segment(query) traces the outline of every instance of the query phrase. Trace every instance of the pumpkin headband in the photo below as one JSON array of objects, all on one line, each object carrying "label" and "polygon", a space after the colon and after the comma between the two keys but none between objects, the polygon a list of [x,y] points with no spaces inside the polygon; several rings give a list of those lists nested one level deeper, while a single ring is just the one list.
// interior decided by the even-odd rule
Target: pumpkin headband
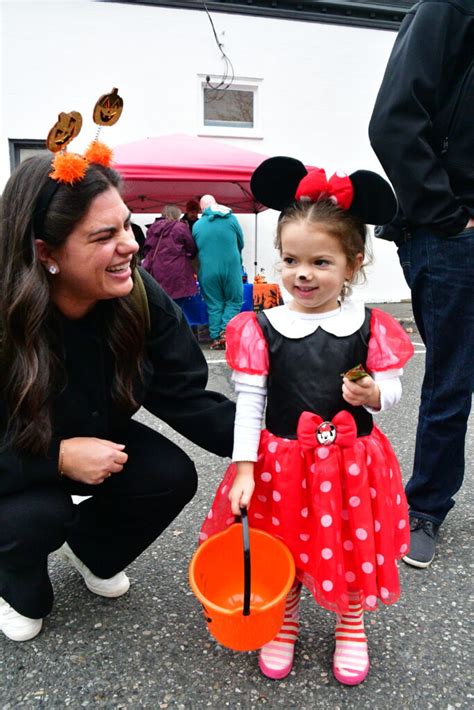
[{"label": "pumpkin headband", "polygon": [[86,150],[83,155],[66,151],[68,144],[79,135],[82,127],[82,117],[80,113],[74,110],[69,113],[62,112],[58,115],[58,119],[49,132],[46,141],[46,146],[54,155],[52,163],[52,170],[49,175],[50,179],[41,191],[34,211],[33,222],[35,234],[41,234],[42,228],[47,210],[60,184],[71,185],[83,179],[90,164],[99,164],[105,167],[110,167],[112,160],[112,150],[98,139],[102,126],[109,126],[115,124],[119,119],[123,109],[123,100],[118,94],[118,89],[114,87],[109,94],[102,95],[95,104],[93,115],[93,120],[99,127],[95,137]]},{"label": "pumpkin headband", "polygon": [[375,172],[364,170],[359,170],[349,175],[337,172],[328,180],[324,169],[316,168],[307,170],[303,163],[293,158],[280,156],[270,158],[262,162],[253,173],[250,184],[251,190],[255,198],[264,206],[281,211],[296,201],[307,200],[313,203],[321,199],[327,199],[360,219],[366,224],[385,224],[393,218],[396,210],[396,199],[390,184]]}]

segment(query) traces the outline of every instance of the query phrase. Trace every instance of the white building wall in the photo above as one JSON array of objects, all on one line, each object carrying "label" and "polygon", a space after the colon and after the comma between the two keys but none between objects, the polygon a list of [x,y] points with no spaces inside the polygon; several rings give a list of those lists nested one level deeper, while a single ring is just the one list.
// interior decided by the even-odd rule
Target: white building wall
[{"label": "white building wall", "polygon": [[[87,0],[30,1],[0,0],[2,65],[1,80],[1,101],[0,188],[9,177],[8,138],[44,139],[60,111],[79,110],[85,118],[81,134],[73,145],[80,152],[96,133],[91,113],[97,97],[117,85],[126,105],[122,116],[114,127],[104,129],[101,138],[111,146],[168,133],[200,134],[200,74],[221,75],[224,66],[206,12],[158,7],[91,2]],[[367,138],[367,128],[377,91],[395,36],[393,32],[214,12],[212,21],[238,76],[260,79],[261,138],[216,137],[215,139],[269,155],[289,155],[325,168],[329,174],[338,168],[349,173],[361,167],[382,172]],[[395,301],[409,297],[393,244],[377,241],[373,244],[374,258],[362,296],[368,301]],[[273,278],[276,255],[272,245],[277,213],[269,211],[258,216],[258,264]],[[239,216],[246,235],[244,258],[249,274],[253,276],[255,216]],[[150,222],[147,215],[136,221]]]}]

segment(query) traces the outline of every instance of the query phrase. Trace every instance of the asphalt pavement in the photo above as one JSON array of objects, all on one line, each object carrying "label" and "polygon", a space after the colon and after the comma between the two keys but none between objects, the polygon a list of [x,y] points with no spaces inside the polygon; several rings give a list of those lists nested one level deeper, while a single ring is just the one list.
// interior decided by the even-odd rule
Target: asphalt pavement
[{"label": "asphalt pavement", "polygon": [[[187,574],[189,561],[196,544],[198,530],[227,463],[186,441],[142,409],[137,418],[166,434],[185,449],[196,462],[200,483],[198,494],[173,524],[127,571],[132,583],[129,593],[115,601],[97,597],[87,590],[80,576],[54,553],[50,557],[50,571],[55,593],[55,605],[37,639],[21,644],[0,637],[0,708],[164,708],[189,709],[212,708],[277,708],[339,710],[353,709],[408,710],[474,708],[472,681],[472,606],[468,606],[472,583],[472,477],[468,475],[454,507],[441,531],[437,555],[430,569],[418,570],[401,563],[402,597],[397,604],[366,615],[372,668],[366,681],[358,687],[345,687],[336,682],[331,673],[334,615],[318,607],[306,593],[302,603],[302,625],[292,673],[282,681],[272,681],[260,675],[255,653],[236,653],[218,645],[208,633],[199,604],[189,589]],[[410,304],[384,304],[411,332],[416,354],[406,367],[403,379],[404,395],[397,409],[381,414],[378,420],[397,452],[406,481],[413,457],[418,401],[424,365],[424,349],[413,325]],[[210,387],[233,396],[224,356],[203,346],[210,368]],[[471,419],[466,448],[466,472],[473,471],[473,428]]]}]

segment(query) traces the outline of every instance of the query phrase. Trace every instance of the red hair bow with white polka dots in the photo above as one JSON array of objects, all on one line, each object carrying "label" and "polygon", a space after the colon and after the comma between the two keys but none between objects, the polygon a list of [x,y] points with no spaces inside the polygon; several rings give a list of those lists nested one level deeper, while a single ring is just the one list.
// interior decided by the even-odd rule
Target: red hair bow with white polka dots
[{"label": "red hair bow with white polka dots", "polygon": [[357,427],[354,419],[350,413],[346,411],[341,411],[330,421],[324,421],[319,415],[305,411],[300,416],[297,428],[297,438],[302,448],[306,450],[311,450],[321,446],[328,446],[332,444],[345,448],[351,447],[356,443],[357,435]]},{"label": "red hair bow with white polka dots", "polygon": [[258,166],[252,175],[250,186],[255,199],[266,207],[281,211],[305,198],[313,202],[323,199],[328,199],[357,217],[364,223],[382,225],[390,221],[395,214],[397,205],[393,190],[386,180],[372,171],[359,170],[347,175],[337,171],[328,181],[324,169],[313,167],[307,167],[299,160],[284,156],[276,156],[265,160]]}]

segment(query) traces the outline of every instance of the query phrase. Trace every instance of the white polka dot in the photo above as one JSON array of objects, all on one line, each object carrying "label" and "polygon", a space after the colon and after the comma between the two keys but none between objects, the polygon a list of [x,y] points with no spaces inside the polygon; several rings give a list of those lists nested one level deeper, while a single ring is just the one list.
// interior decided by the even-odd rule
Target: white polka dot
[{"label": "white polka dot", "polygon": [[267,502],[267,497],[263,495],[258,495],[257,498],[260,502],[264,503]]},{"label": "white polka dot", "polygon": [[227,487],[228,486],[224,485],[221,490],[221,495],[225,495],[227,488]]},{"label": "white polka dot", "polygon": [[348,469],[348,473],[353,476],[356,476],[360,474],[360,467],[355,463],[354,463],[350,465]]},{"label": "white polka dot", "polygon": [[372,573],[374,568],[372,563],[368,562],[364,562],[362,565],[362,569],[364,573],[368,574]]},{"label": "white polka dot", "polygon": [[372,462],[372,459],[370,455],[368,455],[366,460],[367,466],[370,466]]},{"label": "white polka dot", "polygon": [[379,324],[379,330],[382,335],[385,335],[387,331],[385,326],[383,324]]},{"label": "white polka dot", "polygon": [[301,510],[301,516],[305,518],[308,517],[308,508],[306,507]]},{"label": "white polka dot", "polygon": [[318,457],[323,460],[327,458],[329,455],[329,451],[327,448],[319,447],[317,451]]},{"label": "white polka dot", "polygon": [[213,517],[213,512],[214,511],[210,510],[207,516],[208,519],[212,519]]},{"label": "white polka dot", "polygon": [[328,580],[324,580],[322,583],[322,587],[324,591],[328,592],[332,591],[334,585],[333,585],[332,581]]},{"label": "white polka dot", "polygon": [[350,583],[354,582],[355,578],[356,578],[354,573],[351,571],[349,571],[345,573],[345,578],[348,583]]},{"label": "white polka dot", "polygon": [[368,595],[366,598],[366,602],[367,606],[371,607],[375,607],[377,603],[377,597],[374,595]]},{"label": "white polka dot", "polygon": [[408,545],[406,544],[402,544],[400,548],[400,552],[401,554],[405,554],[408,548]]},{"label": "white polka dot", "polygon": [[317,472],[317,468],[315,463],[311,464],[310,469],[311,473],[316,474]]},{"label": "white polka dot", "polygon": [[278,518],[274,517],[272,517],[272,524],[275,526],[279,526],[280,524],[280,522]]},{"label": "white polka dot", "polygon": [[360,504],[360,498],[356,496],[352,496],[349,500],[349,505],[352,507],[358,507]]},{"label": "white polka dot", "polygon": [[333,195],[329,195],[329,201],[330,201],[337,206],[338,202],[337,196]]},{"label": "white polka dot", "polygon": [[306,489],[307,487],[307,483],[306,479],[303,479],[301,483],[303,489]]},{"label": "white polka dot", "polygon": [[405,519],[401,519],[398,524],[398,528],[401,530],[405,528],[406,526],[406,521]]},{"label": "white polka dot", "polygon": [[299,536],[301,540],[305,542],[309,540],[310,539],[310,535],[306,533],[301,533]]},{"label": "white polka dot", "polygon": [[396,500],[396,505],[400,505],[401,501],[401,496],[398,494],[397,493]]},{"label": "white polka dot", "polygon": [[329,548],[323,548],[321,551],[321,555],[323,558],[324,559],[328,560],[332,558],[333,556],[333,551]]},{"label": "white polka dot", "polygon": [[357,529],[356,530],[356,537],[360,540],[366,540],[368,536],[368,535],[367,531],[363,528],[359,528]]},{"label": "white polka dot", "polygon": [[280,493],[279,492],[275,490],[272,494],[273,499],[275,502],[279,502],[280,501],[282,497]]},{"label": "white polka dot", "polygon": [[329,527],[331,526],[333,521],[332,516],[328,515],[323,515],[321,518],[321,523],[323,527]]},{"label": "white polka dot", "polygon": [[252,333],[252,328],[249,322],[244,327],[242,331],[242,338],[247,339],[249,339]]},{"label": "white polka dot", "polygon": [[238,362],[239,366],[239,368],[243,369],[248,367],[248,361],[246,357],[241,357]]},{"label": "white polka dot", "polygon": [[257,519],[262,520],[264,518],[263,514],[259,513],[255,513],[254,516]]},{"label": "white polka dot", "polygon": [[349,518],[349,512],[346,510],[342,510],[341,513],[341,517],[342,519],[347,521]]},{"label": "white polka dot", "polygon": [[378,520],[374,520],[374,528],[375,532],[379,532],[381,528],[381,524]]},{"label": "white polka dot", "polygon": [[227,524],[225,525],[230,525],[234,523],[235,523],[235,517],[232,516],[232,517],[227,518],[225,522]]},{"label": "white polka dot", "polygon": [[375,499],[377,494],[376,489],[372,487],[369,487],[369,489],[370,495],[372,499]]},{"label": "white polka dot", "polygon": [[261,480],[265,482],[268,482],[272,480],[272,477],[270,473],[269,472],[265,472],[261,474]]},{"label": "white polka dot", "polygon": [[347,551],[352,551],[354,547],[353,542],[350,540],[345,540],[343,543],[343,548]]},{"label": "white polka dot", "polygon": [[270,453],[275,453],[278,447],[278,446],[277,442],[273,441],[272,441],[268,443],[267,448]]},{"label": "white polka dot", "polygon": [[205,532],[200,532],[199,535],[199,539],[203,541],[207,539],[208,538],[208,534],[204,533]]},{"label": "white polka dot", "polygon": [[320,486],[321,493],[322,492],[326,493],[328,492],[332,489],[332,485],[330,481],[323,481]]},{"label": "white polka dot", "polygon": [[389,474],[390,479],[394,478],[393,477],[393,473],[392,469],[390,469]]},{"label": "white polka dot", "polygon": [[389,593],[390,594],[388,589],[384,587],[381,587],[380,592],[382,599],[386,599],[389,597]]},{"label": "white polka dot", "polygon": [[377,563],[379,566],[383,565],[385,560],[384,561],[384,556],[381,554],[377,554],[376,557]]},{"label": "white polka dot", "polygon": [[266,347],[266,342],[262,340],[258,340],[256,346],[257,350],[263,351]]},{"label": "white polka dot", "polygon": [[277,473],[281,472],[281,466],[279,462],[277,461],[275,461],[275,470]]},{"label": "white polka dot", "polygon": [[301,561],[305,564],[307,564],[309,560],[309,556],[305,553],[301,553],[300,556],[299,555]]}]

